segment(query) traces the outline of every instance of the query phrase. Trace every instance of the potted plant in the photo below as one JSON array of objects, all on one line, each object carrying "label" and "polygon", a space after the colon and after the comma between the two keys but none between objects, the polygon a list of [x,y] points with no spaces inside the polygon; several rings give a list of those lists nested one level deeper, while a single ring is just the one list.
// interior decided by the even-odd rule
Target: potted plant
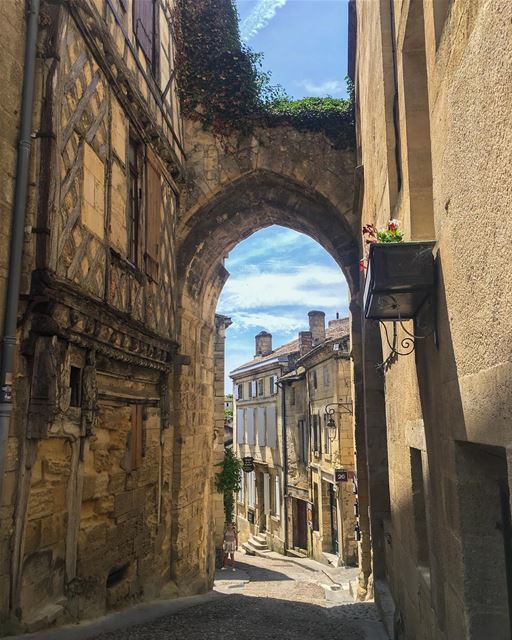
[{"label": "potted plant", "polygon": [[372,225],[363,226],[363,233],[368,251],[367,265],[363,265],[367,272],[365,281],[364,298],[365,318],[392,321],[411,319],[415,317],[425,301],[433,291],[435,283],[434,260],[432,251],[435,241],[404,242],[399,220],[390,220],[385,229],[378,230]]}]

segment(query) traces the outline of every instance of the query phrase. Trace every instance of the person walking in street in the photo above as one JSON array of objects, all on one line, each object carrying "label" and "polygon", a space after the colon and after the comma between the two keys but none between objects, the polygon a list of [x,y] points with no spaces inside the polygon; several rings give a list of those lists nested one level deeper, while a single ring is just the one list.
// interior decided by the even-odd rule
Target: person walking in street
[{"label": "person walking in street", "polygon": [[223,543],[223,553],[224,551],[222,571],[226,569],[226,563],[228,559],[232,559],[231,560],[232,571],[235,571],[234,560],[234,554],[238,544],[237,537],[237,533],[233,523],[228,521],[224,534]]}]

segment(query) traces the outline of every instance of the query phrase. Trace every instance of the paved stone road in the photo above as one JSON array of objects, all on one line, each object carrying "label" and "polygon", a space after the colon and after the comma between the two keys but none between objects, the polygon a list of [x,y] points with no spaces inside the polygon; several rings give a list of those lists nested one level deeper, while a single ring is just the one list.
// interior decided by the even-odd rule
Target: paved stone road
[{"label": "paved stone road", "polygon": [[348,592],[336,592],[337,602],[327,602],[321,583],[329,583],[327,576],[320,571],[313,571],[297,565],[289,561],[242,556],[236,571],[219,572],[216,584],[216,595],[206,602],[147,623],[94,636],[95,640],[225,640],[248,638],[290,640],[387,640],[375,607],[372,603],[354,603]]}]

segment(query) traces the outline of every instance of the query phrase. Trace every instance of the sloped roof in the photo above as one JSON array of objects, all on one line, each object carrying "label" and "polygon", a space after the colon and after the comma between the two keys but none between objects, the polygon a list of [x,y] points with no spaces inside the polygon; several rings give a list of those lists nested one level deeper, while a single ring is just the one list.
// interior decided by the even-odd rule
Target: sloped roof
[{"label": "sloped roof", "polygon": [[[251,360],[239,366],[230,372],[230,376],[244,369],[249,368],[272,361],[277,358],[299,352],[299,341],[298,338],[284,344],[263,356],[257,356]],[[349,318],[341,318],[343,319],[330,320],[326,329],[326,341],[334,340],[349,334]],[[315,345],[315,349],[321,345]]]}]

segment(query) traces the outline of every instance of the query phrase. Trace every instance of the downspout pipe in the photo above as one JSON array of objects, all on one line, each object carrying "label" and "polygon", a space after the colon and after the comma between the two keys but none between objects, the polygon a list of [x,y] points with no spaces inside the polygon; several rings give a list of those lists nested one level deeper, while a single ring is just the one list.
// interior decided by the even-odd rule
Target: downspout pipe
[{"label": "downspout pipe", "polygon": [[6,453],[10,422],[13,407],[12,402],[12,393],[16,344],[17,317],[19,298],[22,262],[26,205],[27,201],[29,165],[30,161],[33,103],[35,78],[36,52],[40,6],[40,0],[30,0],[28,6],[21,107],[20,112],[20,130],[18,146],[11,233],[10,254],[5,309],[4,328],[1,347],[0,362],[0,488],[3,481]]}]

